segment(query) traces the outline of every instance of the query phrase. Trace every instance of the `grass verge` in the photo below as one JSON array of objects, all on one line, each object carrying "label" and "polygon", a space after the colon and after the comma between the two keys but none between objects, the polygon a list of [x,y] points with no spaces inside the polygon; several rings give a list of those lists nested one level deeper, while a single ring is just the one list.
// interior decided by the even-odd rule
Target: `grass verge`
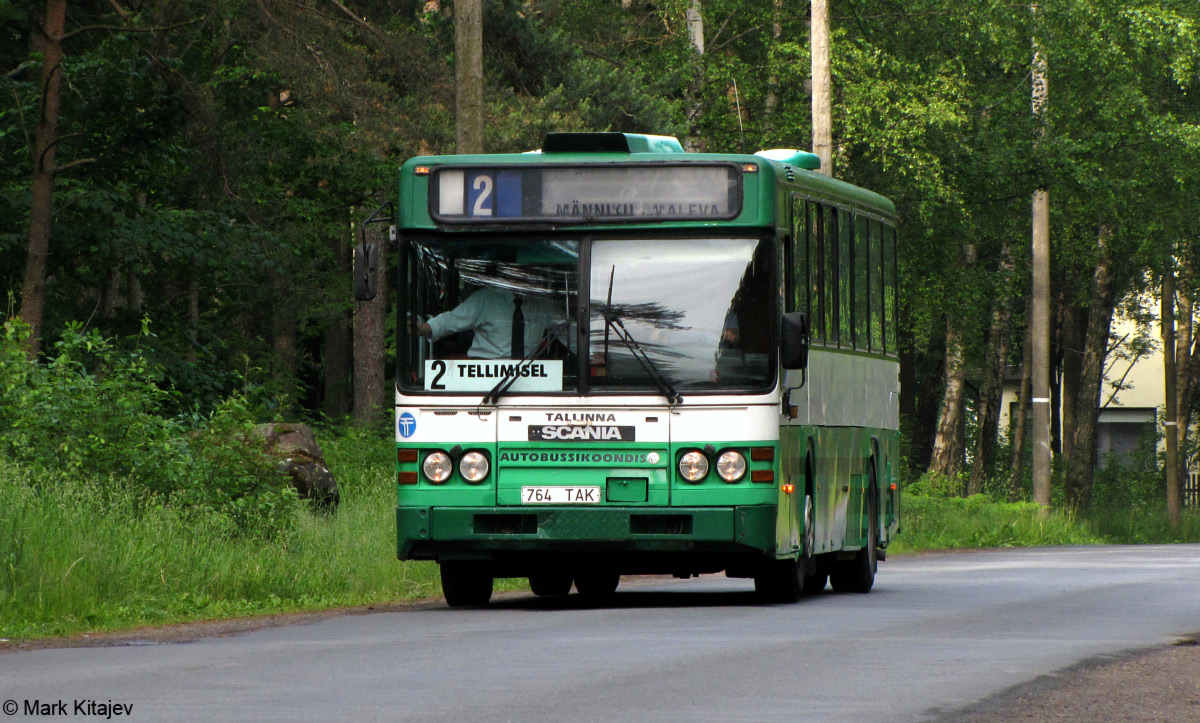
[{"label": "grass verge", "polygon": [[1192,510],[1184,513],[1180,529],[1174,532],[1167,522],[1165,511],[1140,507],[1116,510],[1109,509],[1093,510],[1082,516],[1056,509],[1043,518],[1038,505],[1028,502],[995,502],[983,494],[965,498],[910,495],[904,497],[901,515],[903,530],[888,550],[901,554],[927,550],[977,548],[1099,544],[1131,544],[1200,542],[1200,511]]},{"label": "grass verge", "polygon": [[[41,473],[0,458],[0,638],[39,638],[170,623],[386,603],[436,596],[440,593],[436,564],[395,560],[394,515],[395,494],[390,459],[391,442],[353,431],[325,441],[326,459],[339,478],[343,502],[334,516],[302,512],[288,531],[272,538],[238,536],[222,517],[185,517],[178,509],[150,504],[118,486],[75,481],[47,487]],[[1137,509],[1097,512],[1082,518],[1058,511],[1044,518],[1032,503],[996,503],[983,496],[962,499],[906,494],[902,511],[903,532],[889,548],[894,554],[939,549],[1082,544],[1200,542],[1200,512],[1186,512],[1181,531],[1171,532],[1162,513]],[[523,588],[524,580],[498,581],[498,589]]]},{"label": "grass verge", "polygon": [[52,494],[44,491],[35,472],[0,459],[0,638],[31,638],[185,621],[391,602],[440,595],[436,564],[396,561],[394,530],[395,495],[387,444],[352,436],[326,445],[327,459],[339,478],[343,501],[337,514],[326,516],[305,511],[287,533],[268,539],[232,535],[225,521],[215,517],[184,518],[177,509],[144,504],[133,493],[95,484],[56,485]]}]

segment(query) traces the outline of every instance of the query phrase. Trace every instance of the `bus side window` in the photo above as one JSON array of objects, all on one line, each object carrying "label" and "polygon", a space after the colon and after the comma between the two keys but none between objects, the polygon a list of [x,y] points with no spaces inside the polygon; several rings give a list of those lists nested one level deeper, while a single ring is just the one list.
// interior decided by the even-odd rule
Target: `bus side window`
[{"label": "bus side window", "polygon": [[824,232],[822,245],[824,256],[824,276],[822,292],[825,322],[825,340],[836,345],[839,340],[838,309],[838,220],[836,208],[822,207]]},{"label": "bus side window", "polygon": [[764,244],[759,247],[743,278],[741,287],[735,297],[735,310],[739,324],[738,337],[738,344],[745,353],[765,354],[770,348],[772,326],[761,322],[767,317],[765,311],[770,308],[771,279],[771,266],[768,246]]},{"label": "bus side window", "polygon": [[870,341],[871,349],[875,352],[882,352],[884,348],[883,337],[884,306],[883,283],[883,267],[881,229],[880,221],[872,219],[870,223],[869,297],[870,305]]},{"label": "bus side window", "polygon": [[815,203],[808,203],[809,223],[808,242],[809,256],[811,260],[809,279],[809,293],[813,313],[810,317],[810,330],[811,338],[816,341],[823,341],[825,337],[824,267],[824,231],[823,208]]},{"label": "bus side window", "polygon": [[870,290],[868,282],[869,257],[868,250],[868,217],[856,214],[854,224],[854,286],[853,290],[854,308],[855,348],[865,351],[870,350]]},{"label": "bus side window", "polygon": [[853,308],[853,224],[849,212],[843,209],[838,209],[838,293],[837,297],[839,336],[839,346],[851,349],[854,345]]},{"label": "bus side window", "polygon": [[884,293],[884,322],[885,350],[890,354],[898,354],[897,329],[897,276],[895,227],[885,226],[883,230]]},{"label": "bus side window", "polygon": [[808,270],[808,217],[807,202],[797,197],[794,201],[792,232],[792,270],[789,288],[789,293],[792,301],[790,310],[810,314]]}]

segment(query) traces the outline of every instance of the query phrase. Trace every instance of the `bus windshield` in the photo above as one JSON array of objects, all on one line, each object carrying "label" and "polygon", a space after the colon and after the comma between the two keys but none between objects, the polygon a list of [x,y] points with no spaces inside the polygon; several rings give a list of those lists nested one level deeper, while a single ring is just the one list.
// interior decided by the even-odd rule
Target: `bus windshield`
[{"label": "bus windshield", "polygon": [[[763,390],[773,379],[771,320],[773,315],[769,243],[755,239],[514,240],[507,238],[410,238],[404,266],[406,292],[400,300],[400,387],[412,391],[485,394],[505,382],[507,395],[580,392],[643,394]],[[585,334],[578,333],[580,320],[586,320]],[[580,295],[581,280],[590,293]]]},{"label": "bus windshield", "polygon": [[[632,390],[655,386],[654,375],[660,374],[682,393],[690,390],[763,388],[771,379],[770,348],[771,288],[767,244],[756,239],[672,239],[668,240],[607,240],[594,242],[591,254],[590,285],[590,382],[593,387]],[[634,343],[623,343],[611,324],[620,324]],[[643,350],[651,363],[649,370],[638,358]]]}]

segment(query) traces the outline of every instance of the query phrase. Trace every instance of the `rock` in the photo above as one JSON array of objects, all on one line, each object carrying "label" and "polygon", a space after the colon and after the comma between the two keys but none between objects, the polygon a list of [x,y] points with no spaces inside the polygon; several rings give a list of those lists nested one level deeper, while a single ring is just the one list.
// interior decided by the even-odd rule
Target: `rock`
[{"label": "rock", "polygon": [[259,426],[256,431],[264,437],[268,453],[280,460],[281,465],[290,478],[293,486],[303,498],[308,499],[321,509],[332,511],[337,507],[340,497],[336,479],[325,464],[322,451],[312,430],[306,425],[298,423],[272,423]]}]

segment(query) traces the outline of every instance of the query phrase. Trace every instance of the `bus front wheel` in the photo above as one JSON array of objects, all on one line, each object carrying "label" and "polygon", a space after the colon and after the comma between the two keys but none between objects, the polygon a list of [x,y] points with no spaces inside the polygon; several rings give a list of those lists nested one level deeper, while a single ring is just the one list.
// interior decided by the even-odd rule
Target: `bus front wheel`
[{"label": "bus front wheel", "polygon": [[818,594],[826,587],[828,575],[822,563],[815,559],[815,518],[813,497],[810,493],[805,495],[803,518],[804,529],[803,538],[802,562],[804,569],[804,575],[802,583],[802,594],[806,596]]},{"label": "bus front wheel", "polygon": [[454,607],[487,605],[493,591],[493,578],[489,570],[481,563],[465,561],[447,561],[440,564],[440,572],[443,594],[449,606]]},{"label": "bus front wheel", "polygon": [[550,572],[530,575],[528,579],[531,591],[537,596],[564,596],[570,593],[573,581],[570,574]]},{"label": "bus front wheel", "polygon": [[794,603],[799,601],[804,592],[804,562],[794,559],[772,560],[764,570],[754,577],[755,589],[758,596],[766,602],[779,603]]}]

